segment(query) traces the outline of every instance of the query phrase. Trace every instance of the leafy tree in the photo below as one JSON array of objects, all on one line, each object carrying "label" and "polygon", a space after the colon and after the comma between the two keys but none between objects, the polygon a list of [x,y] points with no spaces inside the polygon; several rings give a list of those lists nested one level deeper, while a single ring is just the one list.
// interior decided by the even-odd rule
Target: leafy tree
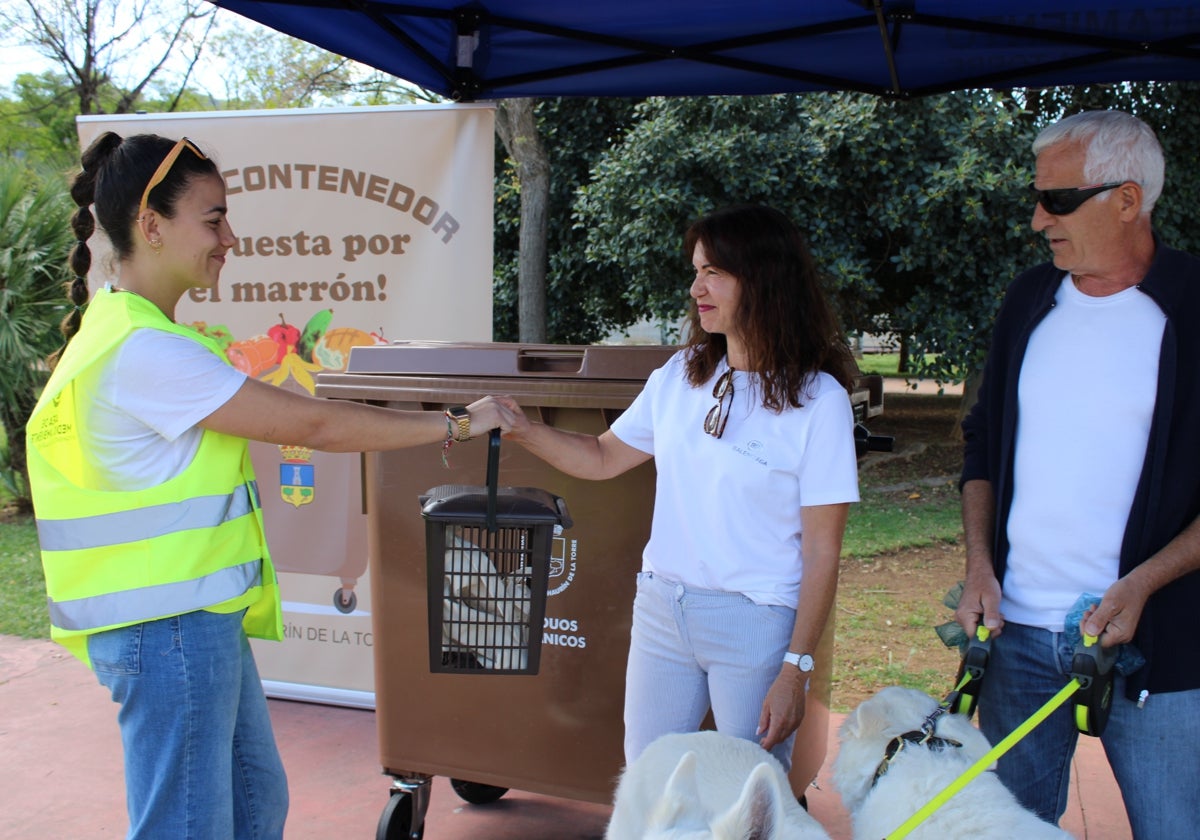
[{"label": "leafy tree", "polygon": [[[77,114],[128,113],[136,110],[154,83],[170,78],[175,91],[166,110],[176,110],[215,21],[216,7],[198,0],[18,0],[0,7],[0,25],[8,41],[32,46],[59,68],[60,74],[68,80],[78,104]],[[180,72],[172,72],[167,60],[173,59],[185,68]]]},{"label": "leafy tree", "polygon": [[224,32],[213,39],[213,51],[227,69],[223,75],[226,87],[225,108],[251,108],[312,107],[324,98],[342,94],[352,86],[352,62],[307,43],[272,30],[254,31],[240,29]]},{"label": "leafy tree", "polygon": [[[77,165],[79,157],[78,136],[75,122],[78,104],[73,87],[68,79],[51,71],[39,74],[21,74],[12,82],[12,98],[0,97],[0,156],[22,160],[32,166],[42,169],[63,172]],[[157,86],[139,101],[138,109],[148,112],[167,112],[174,108],[193,111],[212,109],[216,102],[190,89],[183,92],[171,91],[159,98]],[[116,93],[111,91],[104,101],[110,104],[115,101]]]},{"label": "leafy tree", "polygon": [[266,27],[241,21],[238,27],[224,29],[210,39],[210,56],[217,59],[218,72],[225,85],[223,107],[229,109],[299,107],[313,107],[327,104],[378,105],[441,101],[437,95],[379,71]]},{"label": "leafy tree", "polygon": [[[977,365],[986,347],[987,326],[1016,267],[1033,262],[1036,239],[1028,229],[1029,207],[1024,188],[1031,177],[1028,144],[1032,130],[1011,98],[982,92],[966,92],[897,103],[859,94],[820,94],[649,100],[638,107],[635,126],[601,159],[575,205],[575,223],[588,231],[586,255],[602,276],[620,277],[598,293],[623,298],[629,309],[672,320],[686,308],[689,281],[688,256],[679,252],[682,231],[693,218],[724,203],[763,202],[789,213],[805,229],[849,329],[894,333],[906,339],[918,373],[948,382]],[[932,364],[924,362],[924,353],[939,354]]]},{"label": "leafy tree", "polygon": [[68,222],[72,206],[60,177],[38,177],[27,167],[12,161],[0,161],[0,367],[5,373],[0,379],[0,424],[7,432],[8,463],[0,465],[0,479],[23,507],[29,506],[24,429],[47,373],[43,360],[62,343],[57,328],[67,305],[62,287],[67,252],[72,236]]},{"label": "leafy tree", "polygon": [[21,158],[32,165],[44,165],[61,171],[67,169],[78,157],[78,143],[75,126],[76,106],[71,89],[62,78],[50,73],[35,74],[25,73],[17,76],[12,85],[14,99],[0,99],[0,155]]},{"label": "leafy tree", "polygon": [[845,255],[853,244],[874,264],[872,283],[880,292],[865,298],[873,311],[858,313],[857,327],[866,324],[896,335],[913,354],[908,370],[940,381],[961,380],[982,366],[993,320],[1008,282],[1022,269],[1044,260],[1048,254],[1029,226],[1032,210],[1025,187],[1032,179],[1031,128],[1011,98],[987,92],[963,92],[915,102],[896,102],[876,111],[881,120],[870,129],[877,141],[874,151],[852,143],[837,168],[852,175],[843,186],[866,202],[858,219],[853,218],[854,205],[835,204],[839,224],[821,244]]},{"label": "leafy tree", "polygon": [[808,162],[818,157],[816,143],[798,119],[804,106],[801,97],[759,97],[653,98],[637,106],[635,120],[622,141],[603,154],[576,202],[574,220],[577,228],[587,231],[587,247],[581,256],[600,269],[599,274],[610,279],[603,287],[583,291],[591,298],[609,298],[620,304],[618,312],[643,313],[666,319],[677,318],[686,305],[690,259],[680,252],[681,236],[689,221],[716,206],[746,201],[774,203],[791,212],[804,192]]},{"label": "leafy tree", "polygon": [[424,88],[415,86],[405,81],[378,70],[359,65],[351,87],[343,96],[348,99],[348,104],[369,106],[414,103],[438,103],[446,101],[439,95]]},{"label": "leafy tree", "polygon": [[[539,141],[547,158],[550,180],[546,219],[545,340],[554,343],[593,343],[614,329],[638,321],[642,309],[606,292],[613,286],[613,278],[582,258],[587,231],[570,224],[571,210],[577,190],[586,183],[591,166],[623,132],[632,119],[635,100],[616,98],[560,98],[538,100],[535,111]],[[504,342],[520,338],[518,290],[522,185],[517,164],[500,141],[496,146],[493,312],[495,338]]]}]

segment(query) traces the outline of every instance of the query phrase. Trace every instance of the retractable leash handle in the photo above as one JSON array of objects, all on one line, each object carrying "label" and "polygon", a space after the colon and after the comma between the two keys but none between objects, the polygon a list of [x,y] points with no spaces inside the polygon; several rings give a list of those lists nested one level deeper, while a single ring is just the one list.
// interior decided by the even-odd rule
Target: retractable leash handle
[{"label": "retractable leash handle", "polygon": [[982,624],[976,627],[975,638],[971,639],[963,658],[963,677],[957,689],[952,694],[949,710],[956,714],[964,714],[969,717],[974,713],[977,704],[979,691],[987,669],[991,650],[990,630]]},{"label": "retractable leash handle", "polygon": [[1115,675],[1114,668],[1117,657],[1117,647],[1104,648],[1099,644],[1098,637],[1085,634],[1077,646],[1072,663],[1072,675],[1079,683],[1080,687],[1075,698],[1074,708],[1076,725],[1079,731],[1085,734],[1099,737],[1105,729],[1111,709]]}]

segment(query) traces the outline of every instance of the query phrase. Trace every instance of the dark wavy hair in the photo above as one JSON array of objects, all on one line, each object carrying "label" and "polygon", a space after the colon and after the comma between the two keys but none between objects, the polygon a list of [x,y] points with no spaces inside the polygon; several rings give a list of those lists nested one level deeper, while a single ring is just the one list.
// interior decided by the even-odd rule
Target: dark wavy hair
[{"label": "dark wavy hair", "polygon": [[[66,295],[73,306],[60,326],[66,342],[48,361],[52,367],[79,328],[82,308],[88,301],[87,276],[91,266],[91,252],[87,241],[94,232],[97,220],[107,236],[119,261],[130,257],[134,249],[134,228],[143,191],[176,141],[156,135],[142,134],[124,138],[113,132],[104,132],[81,155],[82,169],[72,181],[70,193],[77,207],[70,222],[77,241],[67,258],[72,277],[66,284]],[[177,202],[195,176],[220,175],[216,163],[185,149],[173,163],[165,178],[150,191],[148,206],[167,218],[173,218]]]},{"label": "dark wavy hair", "polygon": [[[711,264],[737,278],[740,284],[739,305],[734,317],[746,347],[749,369],[759,375],[763,406],[776,412],[803,405],[805,379],[817,371],[826,371],[849,390],[859,372],[834,311],[822,287],[821,279],[801,230],[783,213],[766,206],[740,205],[716,210],[693,223],[685,234],[683,245],[685,258],[690,261],[697,243],[702,244]],[[693,300],[689,314],[690,331],[685,345],[688,382],[697,387],[710,379],[728,349],[725,335],[707,333],[701,328],[697,306]]]}]

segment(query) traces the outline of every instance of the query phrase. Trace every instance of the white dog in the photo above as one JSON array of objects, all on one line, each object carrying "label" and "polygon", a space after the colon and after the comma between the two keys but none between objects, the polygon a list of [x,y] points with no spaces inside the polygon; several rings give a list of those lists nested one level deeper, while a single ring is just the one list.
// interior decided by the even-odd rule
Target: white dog
[{"label": "white dog", "polygon": [[[852,818],[856,840],[878,840],[895,831],[990,750],[991,745],[964,715],[946,713],[937,717],[932,740],[924,744],[901,738],[907,733],[918,732],[939,703],[921,691],[891,686],[861,704],[843,723],[839,731],[840,748],[833,767],[833,780]],[[976,840],[1070,840],[1071,836],[1025,809],[990,770],[983,772],[916,826],[908,836],[914,840],[941,840],[952,837]]]},{"label": "white dog", "polygon": [[659,737],[625,770],[616,792],[613,812],[605,836],[606,840],[812,840],[829,839],[825,831],[797,802],[780,762],[755,743],[710,731],[670,735]]}]

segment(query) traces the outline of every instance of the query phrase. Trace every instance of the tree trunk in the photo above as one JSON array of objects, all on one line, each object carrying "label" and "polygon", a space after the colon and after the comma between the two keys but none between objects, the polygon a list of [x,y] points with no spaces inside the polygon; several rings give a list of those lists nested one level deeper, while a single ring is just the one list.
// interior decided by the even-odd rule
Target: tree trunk
[{"label": "tree trunk", "polygon": [[547,243],[548,210],[550,187],[550,166],[547,154],[539,138],[535,113],[536,99],[522,98],[498,102],[496,114],[497,131],[509,155],[517,164],[517,173],[520,186],[520,222],[518,272],[518,325],[519,341],[527,343],[544,343],[547,337],[546,322],[546,284],[548,260]]},{"label": "tree trunk", "polygon": [[907,375],[910,371],[910,356],[909,341],[907,336],[901,336],[899,344],[898,363],[898,373]]},{"label": "tree trunk", "polygon": [[959,409],[958,420],[951,432],[950,436],[952,440],[963,440],[962,434],[961,423],[976,403],[982,379],[982,370],[973,370],[967,376],[963,384],[963,393]]}]

